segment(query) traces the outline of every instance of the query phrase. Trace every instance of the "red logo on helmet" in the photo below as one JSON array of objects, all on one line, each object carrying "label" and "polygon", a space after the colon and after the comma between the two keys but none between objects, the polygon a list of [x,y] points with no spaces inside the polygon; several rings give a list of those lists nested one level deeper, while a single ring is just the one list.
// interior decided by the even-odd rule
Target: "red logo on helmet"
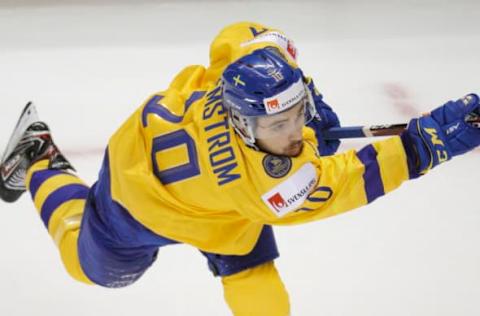
[{"label": "red logo on helmet", "polygon": [[274,110],[279,108],[279,104],[278,99],[272,99],[274,100],[267,101],[267,106],[270,108],[268,109]]},{"label": "red logo on helmet", "polygon": [[288,41],[287,48],[288,53],[294,58],[292,59],[296,59],[297,51],[292,41]]},{"label": "red logo on helmet", "polygon": [[268,197],[268,201],[277,212],[280,212],[281,209],[287,206],[287,204],[286,202],[280,194],[281,193],[277,193],[275,194],[269,198]]}]

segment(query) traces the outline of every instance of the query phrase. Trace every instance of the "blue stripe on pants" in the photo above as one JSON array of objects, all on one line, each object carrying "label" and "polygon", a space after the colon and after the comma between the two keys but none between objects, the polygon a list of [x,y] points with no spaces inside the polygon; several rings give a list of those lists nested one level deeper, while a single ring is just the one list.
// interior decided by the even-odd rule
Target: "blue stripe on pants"
[{"label": "blue stripe on pants", "polygon": [[76,199],[86,199],[89,189],[87,186],[80,184],[69,184],[71,185],[66,185],[56,190],[49,195],[43,204],[41,210],[41,217],[43,222],[48,230],[49,221],[55,210],[62,204],[71,200]]},{"label": "blue stripe on pants", "polygon": [[365,184],[365,189],[368,203],[385,194],[384,189],[383,183],[381,178],[379,165],[377,159],[377,153],[372,145],[368,145],[358,152],[357,156],[365,166],[365,171],[363,177]]}]

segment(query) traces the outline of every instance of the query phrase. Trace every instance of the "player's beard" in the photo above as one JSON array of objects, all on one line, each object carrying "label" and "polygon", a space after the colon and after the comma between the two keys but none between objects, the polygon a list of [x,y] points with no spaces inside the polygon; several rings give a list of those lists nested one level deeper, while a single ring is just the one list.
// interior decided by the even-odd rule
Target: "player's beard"
[{"label": "player's beard", "polygon": [[288,146],[284,151],[284,155],[287,156],[294,157],[298,156],[301,152],[303,147],[303,141],[299,140],[301,141],[297,141],[291,142]]}]

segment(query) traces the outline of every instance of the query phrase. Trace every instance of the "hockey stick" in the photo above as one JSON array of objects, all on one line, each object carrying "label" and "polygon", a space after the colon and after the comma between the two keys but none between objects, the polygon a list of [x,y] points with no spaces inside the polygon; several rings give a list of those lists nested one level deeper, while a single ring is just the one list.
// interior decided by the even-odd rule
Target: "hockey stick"
[{"label": "hockey stick", "polygon": [[[325,140],[332,139],[355,138],[386,136],[400,135],[406,128],[407,126],[406,122],[401,124],[378,125],[368,126],[359,126],[339,127],[331,128],[323,132],[323,136]],[[480,128],[480,116],[476,115],[469,115],[466,120],[468,123],[472,124],[475,128]]]}]

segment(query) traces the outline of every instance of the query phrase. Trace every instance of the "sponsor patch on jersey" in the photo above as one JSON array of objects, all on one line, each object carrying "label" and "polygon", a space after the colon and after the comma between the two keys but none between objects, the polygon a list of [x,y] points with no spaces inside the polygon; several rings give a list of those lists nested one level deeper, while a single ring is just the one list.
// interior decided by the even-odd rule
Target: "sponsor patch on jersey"
[{"label": "sponsor patch on jersey", "polygon": [[291,57],[292,59],[296,61],[297,55],[297,50],[293,42],[287,38],[287,37],[280,33],[275,31],[263,33],[257,36],[253,39],[242,43],[239,45],[242,47],[257,43],[268,42],[273,43],[277,45],[283,49],[285,53]]},{"label": "sponsor patch on jersey", "polygon": [[283,156],[266,155],[262,161],[264,169],[268,175],[274,178],[280,178],[285,176],[290,171],[292,164],[291,158]]},{"label": "sponsor patch on jersey", "polygon": [[281,217],[299,208],[303,203],[315,186],[317,181],[315,168],[312,163],[307,163],[300,168],[299,170],[268,192],[263,195],[262,196],[263,201],[276,216]]},{"label": "sponsor patch on jersey", "polygon": [[305,87],[301,78],[297,82],[293,84],[286,90],[276,95],[269,98],[264,98],[264,104],[267,114],[274,114],[285,110],[291,107],[300,101],[306,94]]}]

